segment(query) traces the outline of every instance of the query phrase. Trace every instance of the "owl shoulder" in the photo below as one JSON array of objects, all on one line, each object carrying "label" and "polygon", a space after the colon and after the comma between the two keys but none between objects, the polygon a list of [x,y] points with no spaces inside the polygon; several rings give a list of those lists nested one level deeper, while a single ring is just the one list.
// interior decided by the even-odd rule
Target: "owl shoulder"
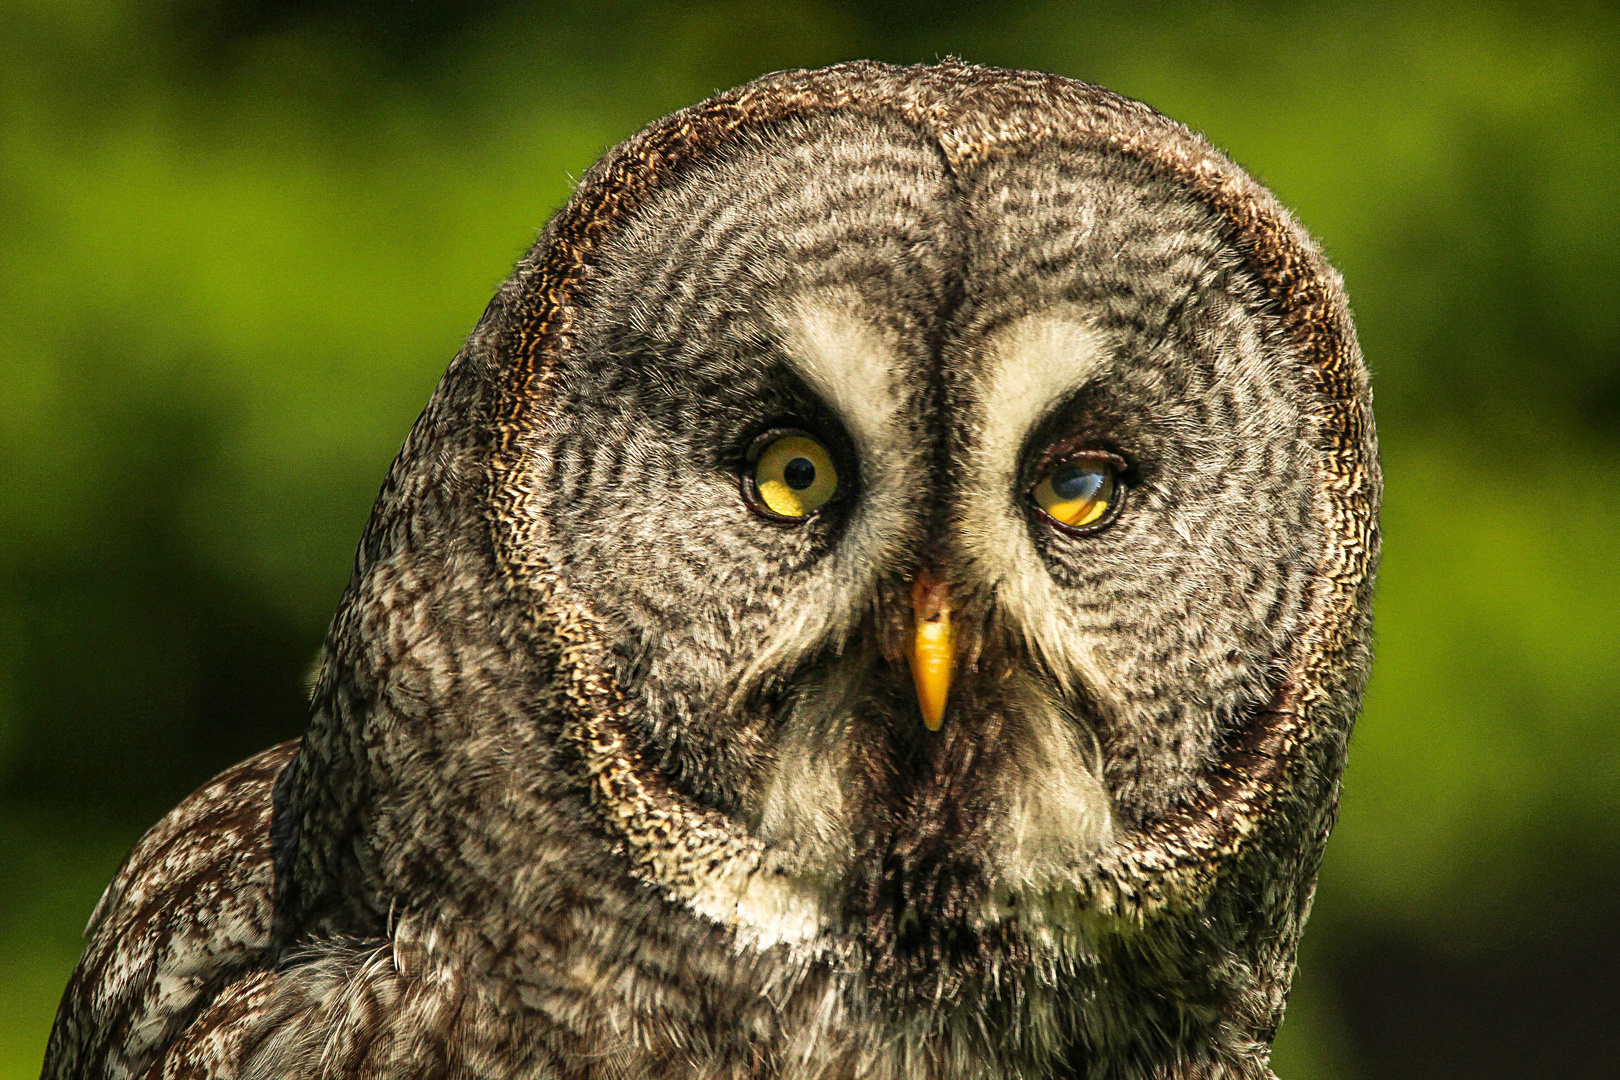
[{"label": "owl shoulder", "polygon": [[[274,878],[270,836],[275,781],[297,751],[297,741],[272,748],[224,772],[182,802],[138,841],[93,912],[87,929],[88,945],[64,993],[47,1049],[42,1080],[90,1080],[143,1077],[182,1040],[200,1053],[205,1047],[196,1023],[245,1011],[263,993],[271,930]],[[232,1027],[215,1022],[209,1028],[226,1039]]]}]

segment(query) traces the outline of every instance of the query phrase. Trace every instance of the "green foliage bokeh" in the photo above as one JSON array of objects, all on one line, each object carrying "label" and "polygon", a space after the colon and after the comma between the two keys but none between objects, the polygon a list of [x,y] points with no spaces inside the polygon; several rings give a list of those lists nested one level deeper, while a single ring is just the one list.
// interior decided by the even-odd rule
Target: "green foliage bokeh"
[{"label": "green foliage bokeh", "polygon": [[389,460],[484,302],[599,152],[661,114],[765,71],[863,56],[909,62],[946,56],[1076,75],[1138,98],[1205,132],[1292,205],[1344,272],[1374,379],[1387,485],[1375,668],[1292,1008],[1275,1061],[1285,1078],[1399,1075],[1359,1034],[1356,971],[1373,943],[1470,972],[1520,942],[1568,950],[1594,911],[1620,912],[1620,75],[1620,16],[1600,8],[1381,5],[692,3],[494,4],[478,18],[440,2],[445,26],[399,25],[359,2],[324,20],[308,5],[41,0],[0,0],[0,904],[0,1080],[36,1076],[52,1014],[98,893],[139,831],[217,768],[300,729],[300,682],[347,575],[354,543]]}]

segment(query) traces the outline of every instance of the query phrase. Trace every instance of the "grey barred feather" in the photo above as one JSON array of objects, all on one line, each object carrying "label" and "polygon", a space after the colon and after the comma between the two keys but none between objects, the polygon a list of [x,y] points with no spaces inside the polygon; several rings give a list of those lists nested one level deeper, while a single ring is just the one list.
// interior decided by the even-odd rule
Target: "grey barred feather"
[{"label": "grey barred feather", "polygon": [[[1141,105],[1079,82],[952,63],[911,69],[864,63],[770,76],[664,119],[603,157],[490,304],[389,471],[328,637],[306,737],[227,772],[148,833],[104,898],[54,1030],[45,1077],[346,1078],[1265,1078],[1365,676],[1379,481],[1367,381],[1338,277],[1277,201],[1197,136]],[[839,493],[799,524],[764,518],[748,498],[751,446],[783,426],[812,433],[837,463]],[[944,726],[925,729],[904,656],[917,620],[909,588],[925,572],[947,582],[959,640]],[[1029,500],[1045,469],[1078,451],[1120,459],[1118,514],[1083,536],[1055,528]]]}]

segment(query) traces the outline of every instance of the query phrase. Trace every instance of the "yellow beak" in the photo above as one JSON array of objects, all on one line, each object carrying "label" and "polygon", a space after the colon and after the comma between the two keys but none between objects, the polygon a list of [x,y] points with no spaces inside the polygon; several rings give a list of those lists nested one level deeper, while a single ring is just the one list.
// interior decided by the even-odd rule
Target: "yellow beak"
[{"label": "yellow beak", "polygon": [[930,731],[937,731],[942,726],[954,665],[954,634],[951,623],[948,585],[925,570],[913,583],[911,594],[914,607],[914,639],[909,657],[917,696],[925,724]]}]

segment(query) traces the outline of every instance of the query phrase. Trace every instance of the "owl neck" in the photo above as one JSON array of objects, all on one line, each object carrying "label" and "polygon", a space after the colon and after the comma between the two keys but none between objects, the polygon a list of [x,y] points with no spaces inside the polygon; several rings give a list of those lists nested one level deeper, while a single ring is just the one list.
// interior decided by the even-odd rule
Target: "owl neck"
[{"label": "owl neck", "polygon": [[[1268,1011],[1203,970],[1227,921],[1201,911],[1128,942],[1103,943],[1060,964],[1017,965],[905,987],[874,980],[875,959],[857,947],[806,948],[797,943],[750,941],[683,897],[652,887],[634,859],[664,859],[656,843],[630,850],[626,834],[704,828],[643,779],[612,721],[612,688],[582,673],[581,630],[562,621],[538,627],[495,602],[457,612],[428,592],[407,607],[435,614],[404,621],[417,629],[396,658],[374,636],[335,631],[308,737],[278,793],[278,821],[286,821],[277,862],[277,937],[285,955],[334,955],[355,939],[389,948],[410,996],[454,1015],[491,1018],[563,1062],[576,1052],[555,1028],[559,1012],[645,1056],[648,1074],[671,1075],[669,1061],[690,1061],[695,1075],[1006,1076],[1044,1076],[1061,1066],[1112,1076],[1266,1076],[1254,1050]],[[761,854],[724,833],[712,841],[740,867],[755,867]],[[706,1031],[701,1063],[670,1033]],[[627,817],[616,826],[603,811],[604,800]],[[345,607],[344,626],[371,602]]]}]

